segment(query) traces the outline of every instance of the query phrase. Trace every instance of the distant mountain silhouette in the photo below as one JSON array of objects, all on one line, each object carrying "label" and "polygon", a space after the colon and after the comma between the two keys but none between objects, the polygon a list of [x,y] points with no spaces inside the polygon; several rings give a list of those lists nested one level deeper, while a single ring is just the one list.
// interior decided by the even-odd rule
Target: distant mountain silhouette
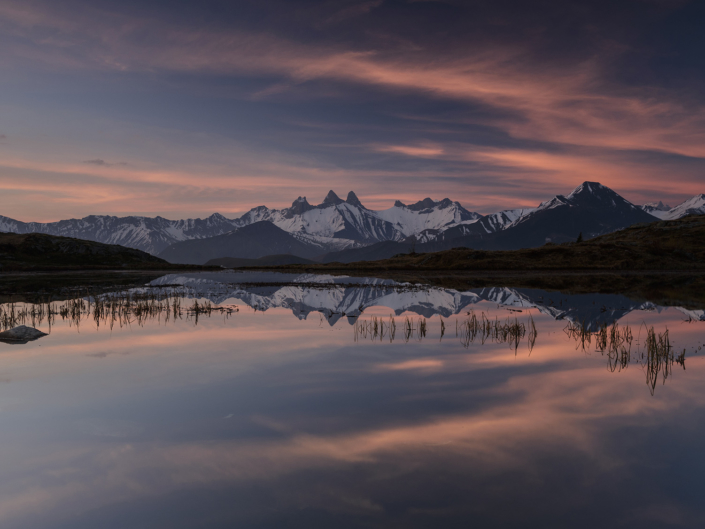
[{"label": "distant mountain silhouette", "polygon": [[211,238],[191,240],[173,244],[160,253],[159,257],[171,263],[188,264],[204,264],[213,259],[226,257],[255,259],[266,256],[278,254],[290,254],[301,257],[310,258],[320,254],[323,250],[322,246],[301,241],[270,222],[261,221],[243,227],[229,233]]}]

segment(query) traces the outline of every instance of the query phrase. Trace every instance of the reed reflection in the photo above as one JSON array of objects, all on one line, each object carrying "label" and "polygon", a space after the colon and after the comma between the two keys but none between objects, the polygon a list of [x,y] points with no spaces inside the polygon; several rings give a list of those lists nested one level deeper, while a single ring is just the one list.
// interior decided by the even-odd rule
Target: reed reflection
[{"label": "reed reflection", "polygon": [[50,331],[53,324],[59,319],[78,329],[84,321],[92,321],[97,328],[104,326],[110,329],[126,327],[133,325],[144,326],[150,319],[165,323],[185,318],[197,325],[200,316],[210,316],[215,313],[229,316],[239,311],[238,306],[223,306],[215,305],[209,300],[194,299],[189,305],[185,293],[169,289],[150,289],[146,291],[130,291],[93,296],[88,295],[59,302],[8,304],[0,304],[0,330],[6,330],[22,325],[30,325],[35,328],[46,324]]},{"label": "reed reflection", "polygon": [[[670,342],[668,327],[661,333],[643,323],[639,329],[639,336],[643,330],[646,336],[643,345],[638,339],[635,344],[633,327],[615,322],[611,325],[603,324],[597,331],[592,331],[584,324],[569,322],[562,331],[574,343],[576,348],[588,353],[594,341],[594,351],[606,356],[609,372],[622,371],[635,362],[640,363],[645,371],[647,387],[653,396],[660,376],[664,384],[672,373],[674,365],[679,365],[685,370],[686,348],[677,354]],[[526,323],[515,317],[503,321],[484,312],[469,311],[466,319],[456,321],[456,337],[466,350],[473,344],[483,345],[487,343],[507,344],[516,355],[525,338],[529,356],[535,347],[538,334],[533,315],[529,314]],[[395,317],[390,314],[387,319],[375,316],[368,319],[358,318],[354,325],[354,343],[367,340],[393,343],[397,337],[397,325]],[[420,342],[427,336],[428,324],[425,318],[416,319],[406,316],[401,323],[400,339],[407,343],[413,339]],[[440,317],[440,341],[444,339],[446,328],[445,321]],[[632,352],[634,342],[636,347]]]}]

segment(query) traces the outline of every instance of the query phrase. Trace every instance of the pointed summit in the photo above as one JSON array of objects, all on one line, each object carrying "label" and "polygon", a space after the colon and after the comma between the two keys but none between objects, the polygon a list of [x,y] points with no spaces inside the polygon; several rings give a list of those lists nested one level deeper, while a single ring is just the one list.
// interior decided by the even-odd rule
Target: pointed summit
[{"label": "pointed summit", "polygon": [[295,215],[299,215],[304,213],[309,210],[314,209],[308,202],[306,198],[300,196],[295,200],[293,201],[292,206],[285,211],[285,218],[290,218]]},{"label": "pointed summit", "polygon": [[334,191],[330,190],[319,207],[326,207],[332,205],[337,205],[343,203],[344,201],[338,197]]},{"label": "pointed summit", "polygon": [[617,197],[621,200],[626,200],[610,188],[601,184],[598,182],[585,181],[574,189],[572,192],[565,197],[568,201],[581,200],[611,200]]},{"label": "pointed summit", "polygon": [[353,191],[350,191],[347,196],[345,202],[351,205],[353,205],[361,208],[366,209],[362,204],[356,195]]},{"label": "pointed summit", "polygon": [[665,204],[661,201],[657,202],[659,203],[653,203],[645,204],[645,207],[649,206],[653,209],[660,211],[667,211],[671,209],[671,207],[670,206]]}]

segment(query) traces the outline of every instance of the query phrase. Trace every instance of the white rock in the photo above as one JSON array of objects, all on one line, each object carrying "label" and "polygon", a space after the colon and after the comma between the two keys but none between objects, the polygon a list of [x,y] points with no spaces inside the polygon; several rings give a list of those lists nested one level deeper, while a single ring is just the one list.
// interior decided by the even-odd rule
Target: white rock
[{"label": "white rock", "polygon": [[0,333],[0,341],[11,343],[26,343],[29,341],[35,340],[47,335],[47,334],[32,327],[21,325]]}]

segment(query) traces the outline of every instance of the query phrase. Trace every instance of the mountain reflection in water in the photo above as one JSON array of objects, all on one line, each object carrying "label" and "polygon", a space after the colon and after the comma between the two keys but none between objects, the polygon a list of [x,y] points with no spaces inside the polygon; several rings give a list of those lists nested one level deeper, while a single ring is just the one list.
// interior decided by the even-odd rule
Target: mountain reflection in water
[{"label": "mountain reflection in water", "polygon": [[[700,355],[705,329],[701,312],[659,307],[618,296],[572,296],[528,290],[499,288],[459,292],[367,279],[222,273],[163,276],[150,286],[102,296],[86,295],[41,307],[22,304],[1,307],[8,318],[25,318],[50,334],[26,345],[0,345],[0,527],[12,529],[160,527],[369,527],[640,528],[704,526],[702,439],[705,435],[705,363]],[[47,309],[55,312],[50,329]]]},{"label": "mountain reflection in water", "polygon": [[[635,310],[660,312],[665,309],[650,302],[638,302],[621,295],[611,294],[565,294],[534,289],[508,288],[486,288],[463,291],[398,283],[388,279],[364,278],[306,274],[285,274],[261,272],[223,272],[217,273],[171,274],[150,282],[150,286],[155,287],[167,285],[183,287],[188,296],[208,299],[217,304],[232,300],[239,300],[262,312],[275,307],[288,308],[301,320],[313,312],[322,313],[331,326],[345,316],[351,325],[368,307],[379,306],[387,307],[396,315],[411,312],[427,318],[437,315],[448,317],[459,314],[472,305],[485,301],[506,307],[521,309],[535,308],[557,320],[566,320],[579,323],[593,331],[605,324],[611,324]],[[690,320],[705,321],[705,310],[690,310],[680,307],[673,307]]]}]

